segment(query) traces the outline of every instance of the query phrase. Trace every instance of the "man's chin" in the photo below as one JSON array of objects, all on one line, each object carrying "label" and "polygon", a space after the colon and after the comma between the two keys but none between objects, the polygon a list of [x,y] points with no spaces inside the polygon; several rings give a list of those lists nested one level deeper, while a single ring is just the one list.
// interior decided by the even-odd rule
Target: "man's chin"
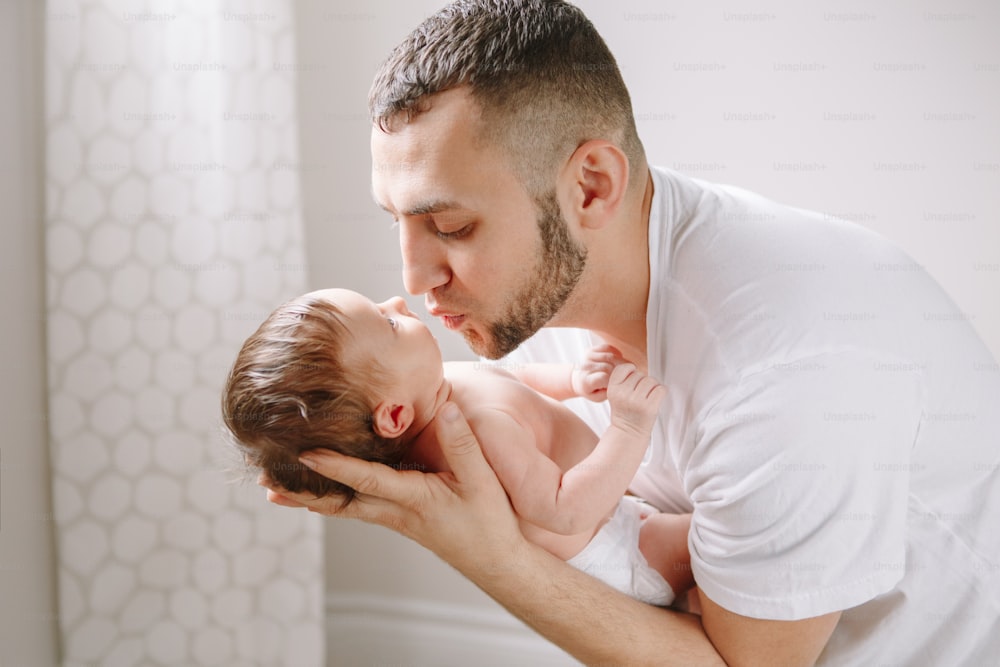
[{"label": "man's chin", "polygon": [[482,327],[477,327],[466,321],[460,332],[464,338],[468,347],[478,356],[493,360],[504,358],[515,350],[544,326],[545,322],[537,320],[533,322],[520,321],[510,318]]},{"label": "man's chin", "polygon": [[495,331],[487,336],[470,329],[462,332],[468,347],[476,354],[487,359],[496,360],[503,358],[516,350],[522,343],[530,338],[536,332],[523,330],[513,331]]},{"label": "man's chin", "polygon": [[501,358],[503,354],[497,354],[497,350],[494,345],[478,332],[472,329],[467,329],[461,332],[466,343],[473,353],[481,357],[494,360]]}]

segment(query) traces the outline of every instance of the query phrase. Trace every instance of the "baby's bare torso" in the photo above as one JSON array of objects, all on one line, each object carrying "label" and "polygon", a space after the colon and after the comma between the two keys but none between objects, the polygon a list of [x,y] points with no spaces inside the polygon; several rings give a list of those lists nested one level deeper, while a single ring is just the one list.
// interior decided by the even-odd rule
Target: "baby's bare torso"
[{"label": "baby's bare torso", "polygon": [[[563,404],[539,393],[521,382],[510,373],[484,363],[470,362],[450,362],[445,364],[445,376],[452,385],[451,399],[467,414],[478,409],[490,408],[506,413],[532,432],[538,449],[564,471],[582,461],[596,446],[598,437],[583,420]],[[521,529],[528,539],[564,559],[572,556],[586,545],[600,526],[595,526],[584,533],[570,536],[558,535],[522,520]],[[414,443],[414,459],[430,471],[441,471],[446,468],[432,428],[426,428]],[[483,434],[476,433],[480,440],[484,439]]]},{"label": "baby's bare torso", "polygon": [[480,408],[489,407],[505,412],[533,432],[538,449],[565,471],[585,458],[596,446],[599,438],[582,419],[563,404],[539,393],[521,382],[510,373],[483,363],[466,363],[452,362],[445,364],[446,376],[453,386],[452,400],[464,411]]}]

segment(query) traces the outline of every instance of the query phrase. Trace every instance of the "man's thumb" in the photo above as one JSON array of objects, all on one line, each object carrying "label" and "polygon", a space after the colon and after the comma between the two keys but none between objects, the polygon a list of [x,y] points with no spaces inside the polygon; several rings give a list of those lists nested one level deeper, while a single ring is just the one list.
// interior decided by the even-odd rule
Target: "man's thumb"
[{"label": "man's thumb", "polygon": [[435,420],[437,435],[441,450],[449,466],[454,474],[460,478],[465,474],[479,474],[488,466],[481,450],[478,440],[457,405],[449,401],[443,405],[438,414],[439,418]]}]

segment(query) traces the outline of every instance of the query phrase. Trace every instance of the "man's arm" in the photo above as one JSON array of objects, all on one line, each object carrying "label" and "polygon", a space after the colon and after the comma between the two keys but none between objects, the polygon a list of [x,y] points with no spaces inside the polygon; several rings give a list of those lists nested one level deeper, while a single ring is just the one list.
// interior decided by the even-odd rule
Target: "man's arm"
[{"label": "man's arm", "polygon": [[586,664],[656,665],[660,667],[725,664],[720,653],[733,665],[808,665],[821,651],[840,614],[799,621],[760,621],[738,616],[707,602],[702,618],[641,603],[621,594],[526,541],[518,528],[517,519],[496,476],[484,458],[477,440],[455,405],[447,404],[434,424],[451,473],[405,472],[320,449],[302,458],[302,462],[322,474],[358,489],[358,499],[342,510],[338,499],[320,498],[271,489],[267,497],[274,503],[335,516],[355,518],[394,529],[436,553],[531,627]]},{"label": "man's arm", "polygon": [[762,665],[810,665],[814,664],[837,624],[841,615],[839,611],[821,616],[795,621],[780,621],[753,619],[733,613],[716,604],[699,588],[698,593],[701,606],[703,627],[726,662],[731,667]]},{"label": "man's arm", "polygon": [[725,664],[706,635],[697,616],[642,603],[617,591],[531,544],[526,544],[499,570],[474,572],[469,578],[480,588],[543,636],[587,665],[616,665],[669,667],[675,665],[706,667]]}]

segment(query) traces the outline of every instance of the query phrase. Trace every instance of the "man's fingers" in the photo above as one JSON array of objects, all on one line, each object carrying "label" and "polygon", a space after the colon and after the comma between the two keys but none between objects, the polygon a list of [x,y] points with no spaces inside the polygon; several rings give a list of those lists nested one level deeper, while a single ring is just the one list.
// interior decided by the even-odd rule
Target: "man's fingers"
[{"label": "man's fingers", "polygon": [[283,506],[296,508],[305,507],[304,504],[290,497],[288,491],[280,487],[269,475],[266,471],[261,471],[258,476],[257,480],[257,484],[267,490],[266,496],[268,501],[274,504]]},{"label": "man's fingers", "polygon": [[274,490],[269,488],[267,491],[267,500],[274,504],[287,507],[298,508],[305,507],[305,505],[286,496],[282,495]]},{"label": "man's fingers", "polygon": [[386,465],[340,454],[327,449],[315,449],[303,453],[298,460],[319,474],[347,485],[362,494],[399,501],[409,495],[399,487],[400,472]]},{"label": "man's fingers", "polygon": [[462,482],[471,482],[486,476],[496,477],[484,456],[478,441],[458,407],[452,403],[446,403],[439,412],[438,418],[434,420],[439,443],[446,460],[456,479]]},{"label": "man's fingers", "polygon": [[311,511],[331,517],[356,519],[388,527],[399,532],[404,532],[406,515],[408,508],[388,500],[359,493],[345,508],[342,496],[317,497],[309,493],[294,493],[278,486],[268,487],[267,499],[274,504],[292,508],[305,508]]},{"label": "man's fingers", "polygon": [[312,511],[332,516],[355,518],[385,526],[407,535],[410,520],[421,514],[421,508],[433,494],[435,488],[443,491],[442,480],[451,487],[450,479],[470,488],[486,487],[490,482],[500,488],[495,475],[485,458],[474,434],[459,410],[453,403],[445,403],[434,422],[442,452],[451,471],[451,475],[439,475],[414,471],[398,471],[389,466],[339,454],[328,449],[314,449],[300,454],[299,461],[317,473],[352,487],[357,493],[354,501],[343,507],[341,498],[336,496],[319,498],[307,493],[293,493],[262,478],[261,483],[269,488],[268,499],[274,503],[291,507],[305,507]]}]

